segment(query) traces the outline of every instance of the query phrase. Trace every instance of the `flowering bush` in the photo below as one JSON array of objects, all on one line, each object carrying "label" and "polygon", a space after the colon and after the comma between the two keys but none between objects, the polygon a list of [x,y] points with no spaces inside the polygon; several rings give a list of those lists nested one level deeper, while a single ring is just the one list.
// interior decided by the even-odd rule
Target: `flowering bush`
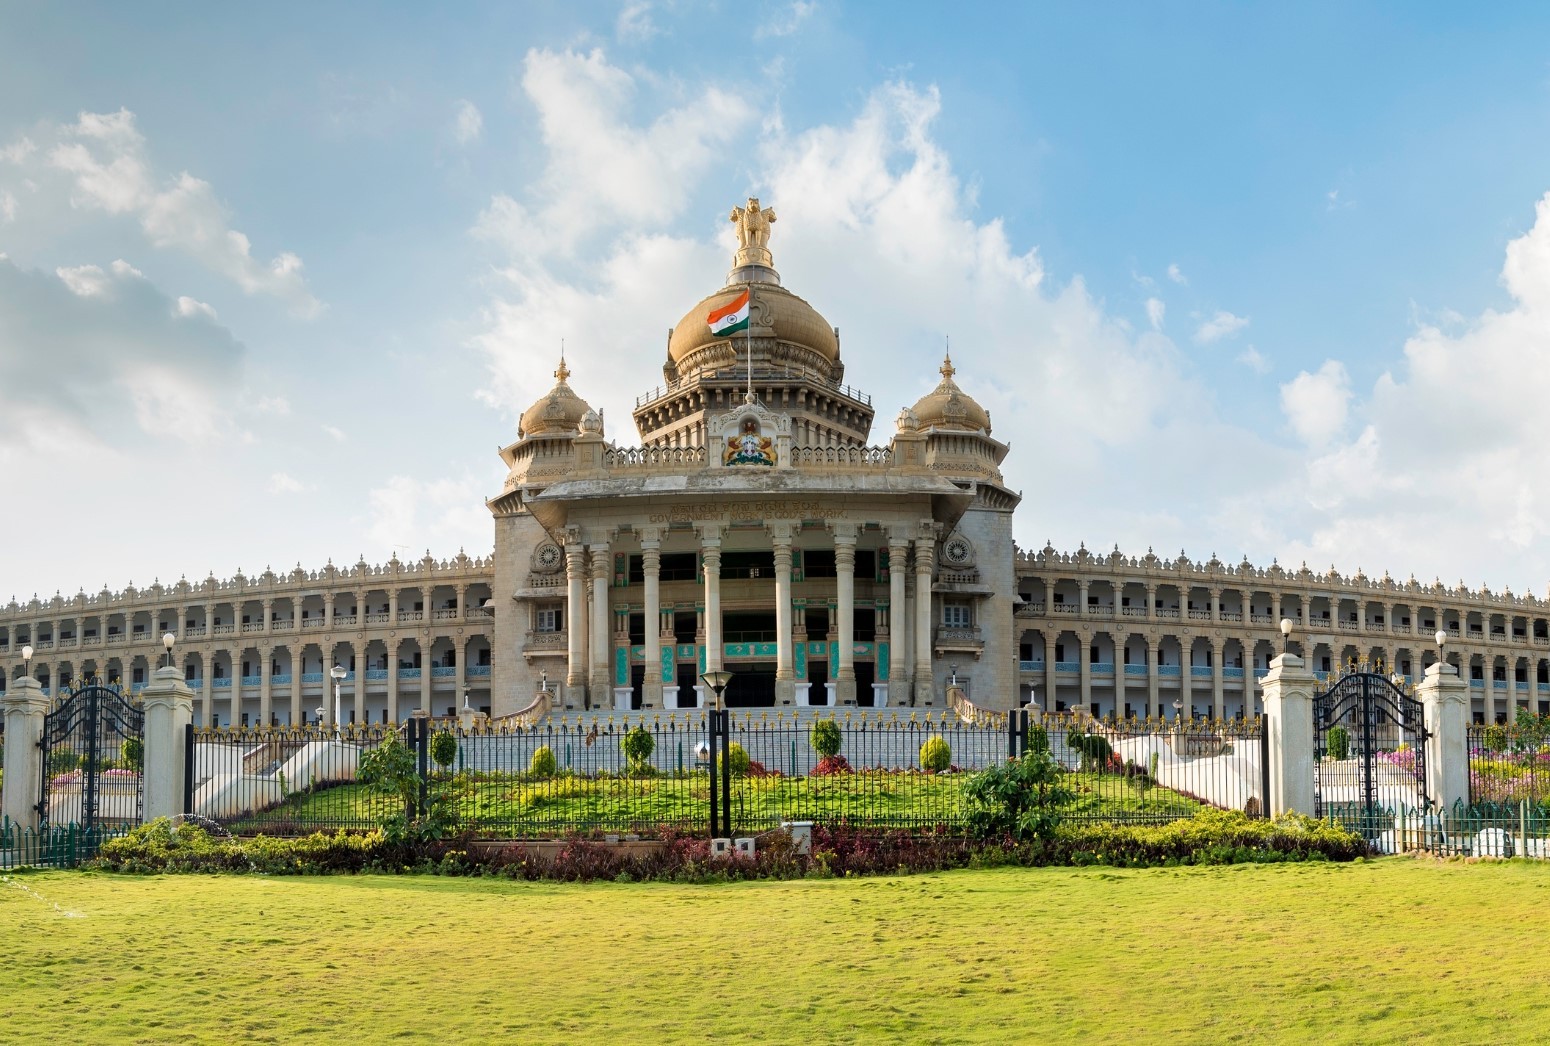
[{"label": "flowering bush", "polygon": [[839,774],[849,774],[854,772],[845,757],[835,754],[824,756],[810,772],[809,776],[825,776]]}]

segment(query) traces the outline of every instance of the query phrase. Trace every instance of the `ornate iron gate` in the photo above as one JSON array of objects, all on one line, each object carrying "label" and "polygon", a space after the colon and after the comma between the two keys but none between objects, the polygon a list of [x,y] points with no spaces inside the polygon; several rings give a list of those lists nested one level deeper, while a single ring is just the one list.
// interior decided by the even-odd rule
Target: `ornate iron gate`
[{"label": "ornate iron gate", "polygon": [[1423,808],[1427,805],[1425,763],[1425,731],[1421,702],[1383,674],[1353,667],[1314,698],[1314,791],[1316,816],[1333,817],[1364,831],[1378,830],[1397,808]]},{"label": "ornate iron gate", "polygon": [[58,708],[46,715],[39,746],[42,751],[42,785],[38,814],[45,825],[61,826],[76,824],[87,831],[111,825],[133,825],[141,823],[143,816],[144,712],[115,687],[93,683],[81,686],[67,696]]}]

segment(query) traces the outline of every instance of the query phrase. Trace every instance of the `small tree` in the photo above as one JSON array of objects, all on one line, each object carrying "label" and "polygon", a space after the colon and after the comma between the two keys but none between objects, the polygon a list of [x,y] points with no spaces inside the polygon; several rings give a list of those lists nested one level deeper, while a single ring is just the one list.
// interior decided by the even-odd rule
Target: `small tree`
[{"label": "small tree", "polygon": [[816,720],[810,730],[810,743],[815,752],[821,757],[825,758],[837,755],[842,745],[842,735],[839,727],[833,718]]},{"label": "small tree", "polygon": [[1490,724],[1482,733],[1482,744],[1485,750],[1496,753],[1506,752],[1508,747],[1508,735],[1505,726],[1498,724]]},{"label": "small tree", "polygon": [[637,726],[625,733],[621,743],[623,753],[626,757],[629,769],[632,773],[644,773],[651,769],[649,762],[655,748],[655,741],[651,733],[642,726]]},{"label": "small tree", "polygon": [[726,757],[730,772],[735,776],[745,776],[749,771],[751,764],[751,759],[745,748],[738,742],[732,742],[728,745]]},{"label": "small tree", "polygon": [[920,763],[923,770],[933,773],[940,773],[948,769],[951,764],[951,750],[947,741],[939,735],[933,735],[922,744],[919,753]]},{"label": "small tree", "polygon": [[135,737],[128,737],[121,744],[121,757],[124,767],[139,772],[143,772],[144,752],[144,747],[142,739]]},{"label": "small tree", "polygon": [[357,771],[357,780],[379,794],[399,800],[401,812],[385,816],[380,823],[386,838],[393,843],[424,841],[442,837],[451,828],[448,806],[443,795],[431,791],[423,816],[419,816],[417,802],[422,780],[417,770],[415,753],[397,735],[393,735],[376,748],[361,755]]},{"label": "small tree", "polygon": [[431,740],[429,753],[431,759],[441,771],[445,772],[455,761],[458,753],[458,742],[454,735],[448,730],[442,730],[434,734]]},{"label": "small tree", "polygon": [[1326,737],[1326,748],[1330,759],[1337,762],[1345,760],[1349,756],[1350,744],[1350,734],[1343,726],[1335,725],[1328,730]]},{"label": "small tree", "polygon": [[1061,808],[1076,797],[1062,782],[1062,771],[1049,752],[1030,751],[1020,759],[1012,759],[974,774],[965,781],[964,794],[969,807],[968,821],[971,832],[983,838],[1010,836],[1021,839],[1046,838],[1054,831],[1062,816]]}]

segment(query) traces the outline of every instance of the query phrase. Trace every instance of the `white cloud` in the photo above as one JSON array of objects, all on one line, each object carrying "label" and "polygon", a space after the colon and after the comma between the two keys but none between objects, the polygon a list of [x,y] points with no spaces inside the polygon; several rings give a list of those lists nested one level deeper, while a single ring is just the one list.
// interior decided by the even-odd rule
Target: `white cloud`
[{"label": "white cloud", "polygon": [[453,133],[459,144],[466,145],[477,141],[481,137],[483,124],[482,114],[475,104],[467,100],[460,100],[454,122]]},{"label": "white cloud", "polygon": [[344,431],[335,426],[326,424],[322,426],[322,431],[336,441],[341,442],[345,441],[347,437]]},{"label": "white cloud", "polygon": [[[208,441],[228,430],[222,398],[241,381],[241,348],[228,331],[213,323],[189,324],[179,319],[175,303],[156,289],[135,267],[120,259],[105,268],[90,264],[60,267],[52,273],[21,269],[9,261],[0,261],[0,388],[28,390],[25,397],[14,397],[0,416],[0,466],[21,454],[32,460],[54,460],[56,436],[60,445],[94,446],[101,439],[126,447],[138,445],[141,437],[172,437],[185,441]],[[115,402],[128,403],[129,412],[96,409]]]},{"label": "white cloud", "polygon": [[[887,442],[894,414],[936,384],[943,332],[951,332],[959,383],[991,410],[996,436],[1019,447],[1007,460],[1009,487],[1039,489],[1041,448],[1060,447],[1061,469],[1072,475],[1099,474],[1184,499],[1172,521],[1152,529],[1111,497],[1073,493],[1063,512],[1110,539],[1135,544],[1204,540],[1214,487],[1200,482],[1197,461],[1212,460],[1224,475],[1247,476],[1294,465],[1291,457],[1222,422],[1176,346],[1158,331],[1136,332],[1091,297],[1080,278],[1054,286],[1033,248],[1013,246],[1001,221],[977,219],[973,196],[932,134],[942,106],[937,91],[895,82],[876,89],[848,122],[803,128],[754,127],[745,121],[714,142],[690,136],[688,111],[635,97],[636,83],[596,52],[585,56],[533,53],[526,81],[546,127],[547,168],[534,184],[515,187],[486,213],[479,232],[509,252],[492,287],[478,344],[487,354],[491,378],[480,395],[515,415],[548,389],[560,339],[570,334],[571,387],[606,415],[608,438],[636,442],[630,415],[635,396],[659,380],[662,345],[642,347],[641,328],[672,326],[700,298],[720,286],[736,243],[725,213],[748,190],[780,214],[771,246],[785,283],[844,332],[845,381],[870,393],[879,415],[871,439]],[[689,235],[672,226],[688,191],[709,174],[717,179],[717,197],[694,216]],[[613,171],[581,165],[602,129],[634,158]],[[705,152],[670,181],[661,177],[661,163],[682,163],[684,141]],[[1043,542],[1038,512],[1020,515],[1021,540]],[[720,107],[734,114],[754,111],[751,101],[729,94]],[[571,222],[568,192],[596,210]],[[694,83],[681,92],[708,98],[717,88]],[[612,188],[622,171],[633,176],[626,194]],[[627,317],[629,322],[598,324],[599,316]],[[559,171],[577,184],[557,189]]]},{"label": "white cloud", "polygon": [[283,416],[291,414],[291,406],[285,396],[266,396],[258,399],[255,403],[253,409],[259,413]]},{"label": "white cloud", "polygon": [[752,108],[744,99],[711,86],[681,107],[666,110],[646,127],[634,127],[627,118],[640,90],[636,80],[596,50],[586,54],[532,50],[525,57],[522,87],[539,114],[542,137],[548,154],[545,170],[527,194],[533,201],[525,204],[506,194],[495,197],[476,225],[477,233],[522,258],[571,255],[596,233],[615,230],[621,219],[633,230],[642,233],[661,228],[681,213],[692,188],[724,150],[728,137],[740,133],[752,118]]},{"label": "white cloud", "polygon": [[782,37],[794,34],[809,17],[816,11],[818,6],[815,0],[796,0],[783,10],[781,15],[762,25],[755,32],[755,38],[770,37]]},{"label": "white cloud", "polygon": [[1168,266],[1166,271],[1169,279],[1176,284],[1187,285],[1188,281],[1177,264],[1173,263]]},{"label": "white cloud", "polygon": [[308,488],[296,479],[284,472],[277,472],[272,474],[266,486],[266,491],[271,494],[285,494],[302,492]]},{"label": "white cloud", "polygon": [[149,242],[156,246],[181,250],[251,294],[269,294],[285,300],[298,315],[314,316],[322,307],[303,282],[301,259],[289,252],[281,252],[265,264],[253,257],[247,236],[229,225],[228,215],[209,184],[185,171],[168,180],[154,173],[147,158],[146,141],[136,127],[134,114],[123,108],[115,113],[81,113],[76,123],[53,128],[55,140],[46,151],[46,167],[69,176],[72,206],[81,210],[136,217]]},{"label": "white cloud", "polygon": [[0,160],[18,165],[32,155],[36,149],[35,145],[28,137],[23,137],[5,146],[0,148]]},{"label": "white cloud", "polygon": [[1340,361],[1328,360],[1315,373],[1303,371],[1281,387],[1280,396],[1282,409],[1293,429],[1304,443],[1314,447],[1322,447],[1334,441],[1341,435],[1345,425],[1351,398],[1348,372]]},{"label": "white cloud", "polygon": [[1223,310],[1218,310],[1213,316],[1198,327],[1194,335],[1194,340],[1201,344],[1209,344],[1225,338],[1230,338],[1250,323],[1248,318],[1238,316]]},{"label": "white cloud", "polygon": [[212,306],[188,296],[179,296],[176,302],[175,311],[178,316],[186,318],[198,316],[202,316],[213,321],[217,319],[217,312]]},{"label": "white cloud", "polygon": [[630,43],[640,43],[649,40],[660,32],[651,16],[652,4],[646,0],[630,0],[621,10],[615,22],[615,34],[620,41]]},{"label": "white cloud", "polygon": [[489,544],[490,520],[480,482],[468,476],[457,479],[445,478],[427,481],[399,475],[390,478],[385,485],[371,490],[368,497],[369,515],[365,536],[369,550],[375,550],[384,560],[397,549],[402,559],[407,549],[411,558],[417,558],[422,548],[444,549],[455,547],[482,548]]},{"label": "white cloud", "polygon": [[1250,345],[1236,357],[1236,361],[1248,367],[1257,373],[1264,374],[1269,372],[1271,365],[1269,360],[1254,346]]},{"label": "white cloud", "polygon": [[18,208],[17,201],[13,193],[8,190],[0,190],[0,219],[7,223],[14,222]]},{"label": "white cloud", "polygon": [[1161,330],[1166,312],[1166,304],[1159,298],[1148,298],[1145,305],[1149,322],[1154,330]]}]

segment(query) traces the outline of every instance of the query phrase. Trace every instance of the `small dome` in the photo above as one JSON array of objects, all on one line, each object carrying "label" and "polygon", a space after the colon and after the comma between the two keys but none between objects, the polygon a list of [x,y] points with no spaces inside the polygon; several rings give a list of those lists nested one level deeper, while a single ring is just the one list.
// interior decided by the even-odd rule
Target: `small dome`
[{"label": "small dome", "polygon": [[982,430],[988,435],[992,430],[988,412],[953,382],[954,369],[949,353],[940,369],[942,380],[933,391],[920,399],[912,408],[921,429],[937,428],[973,431]]},{"label": "small dome", "polygon": [[806,301],[774,283],[759,282],[748,285],[731,285],[703,299],[686,313],[673,330],[668,349],[669,361],[677,367],[698,348],[717,343],[726,343],[729,339],[715,337],[710,333],[707,318],[711,312],[726,305],[751,288],[750,329],[755,337],[768,336],[813,350],[831,363],[839,360],[839,343],[833,329],[821,315]]},{"label": "small dome", "polygon": [[570,372],[562,356],[554,375],[558,380],[553,389],[524,412],[519,423],[519,439],[538,436],[575,435],[582,418],[591,411],[590,406],[573,392],[567,383]]}]

